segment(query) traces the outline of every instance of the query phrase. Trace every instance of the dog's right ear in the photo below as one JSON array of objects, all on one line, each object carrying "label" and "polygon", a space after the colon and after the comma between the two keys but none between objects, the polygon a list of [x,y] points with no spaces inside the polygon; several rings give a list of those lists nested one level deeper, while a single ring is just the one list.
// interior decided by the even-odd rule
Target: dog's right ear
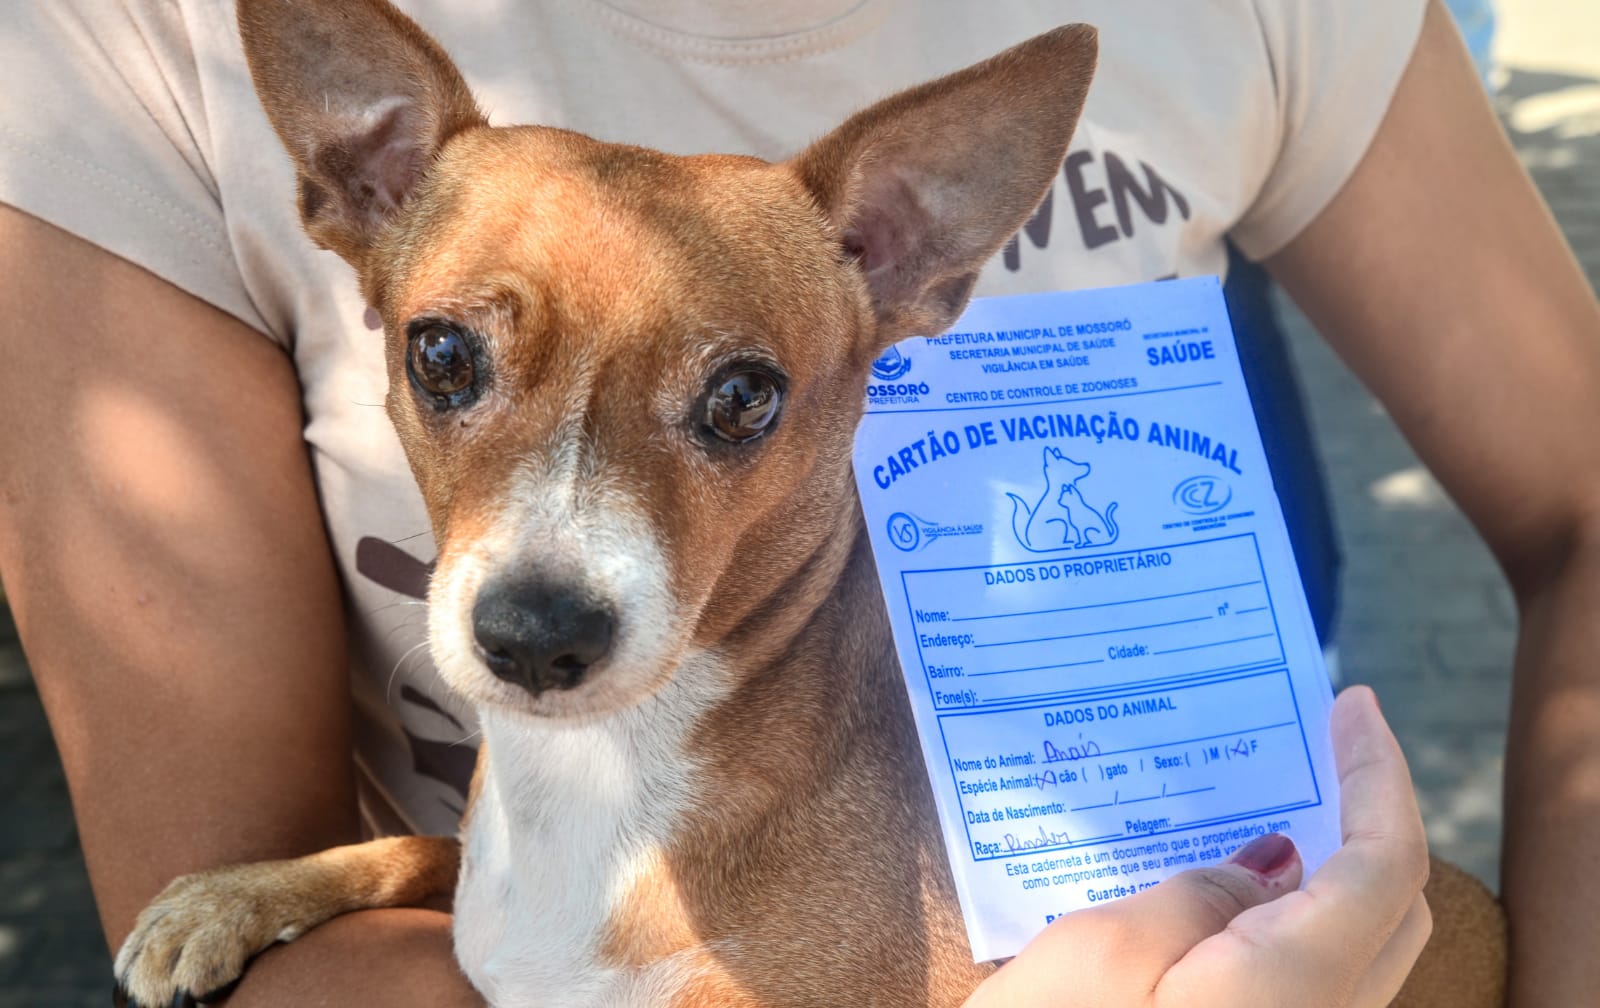
[{"label": "dog's right ear", "polygon": [[365,255],[386,223],[413,193],[437,152],[452,135],[485,121],[455,66],[426,32],[384,0],[238,0],[238,20],[246,59],[264,110],[296,166],[299,210],[306,230],[316,243],[335,252],[361,270]]}]

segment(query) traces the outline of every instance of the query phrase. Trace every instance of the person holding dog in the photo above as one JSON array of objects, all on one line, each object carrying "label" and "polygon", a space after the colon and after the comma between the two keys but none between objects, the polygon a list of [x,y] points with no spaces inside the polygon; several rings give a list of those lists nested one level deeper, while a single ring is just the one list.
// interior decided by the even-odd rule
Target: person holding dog
[{"label": "person holding dog", "polygon": [[[69,775],[103,919],[114,944],[165,880],[202,867],[328,848],[369,829],[451,827],[452,745],[471,730],[409,657],[382,662],[394,638],[421,640],[402,600],[426,579],[422,557],[398,548],[426,527],[383,426],[369,372],[344,366],[366,334],[340,291],[349,280],[256,205],[284,195],[241,167],[264,155],[230,125],[241,69],[204,7],[101,4],[91,19],[72,4],[35,13],[7,44],[9,93],[40,95],[40,119],[5,120],[3,344],[9,359],[44,365],[7,370],[0,561]],[[1380,70],[1360,89],[1340,73],[1362,25],[1285,3],[1260,20],[1201,11],[1198,26],[1264,50],[1205,100],[1229,111],[1202,140],[1236,156],[1207,177],[1169,168],[1196,154],[1168,123],[1164,161],[1135,141],[1138,67],[1193,52],[1193,35],[1143,37],[1101,68],[1107,111],[1086,113],[1096,147],[1069,154],[1059,188],[1075,200],[1082,252],[1041,251],[1033,228],[1015,257],[1097,282],[1128,282],[1222,265],[1224,233],[1261,258],[1362,372],[1496,548],[1525,608],[1514,730],[1512,823],[1546,823],[1508,838],[1506,897],[1515,928],[1514,995],[1524,1003],[1576,1003],[1599,988],[1589,959],[1561,951],[1592,945],[1591,878],[1566,871],[1598,829],[1575,792],[1600,757],[1590,742],[1597,642],[1582,615],[1595,602],[1595,466],[1575,440],[1540,436],[1592,414],[1600,313],[1482,103],[1460,81],[1471,72],[1437,4],[1414,5],[1409,26],[1366,55]],[[1098,943],[1112,953],[1098,1003],[1138,1004],[1182,963],[1207,962],[1206,996],[1223,997],[1242,976],[1308,1004],[1382,1004],[1414,958],[1427,927],[1421,837],[1397,749],[1363,693],[1340,703],[1350,843],[1313,902],[1266,901],[1300,871],[1284,849],[1255,850],[1242,864],[1066,921],[978,992],[975,1003],[1052,1003],[1069,977],[1053,950]],[[651,136],[675,72],[688,92],[717,81],[751,100],[793,104],[783,66],[821,64],[895,27],[964,38],[948,24],[899,25],[876,3],[742,37],[712,35],[692,10],[676,35],[616,5],[593,4],[591,23],[550,14],[553,34],[603,30],[639,52],[637,95],[621,73],[594,83],[614,119],[572,124],[664,146],[790,148],[808,128],[701,106],[673,106],[696,139]],[[277,1003],[313,993],[335,1003],[474,1003],[453,967],[443,913],[393,910],[349,915],[263,956],[231,1003]],[[562,116],[585,103],[562,90],[598,65],[555,44],[526,85]],[[821,75],[813,83],[819,120],[866,99],[858,79]],[[58,103],[98,113],[97,128],[68,136],[45,112]],[[83,69],[53,78],[39,55],[82,61]],[[343,677],[347,646],[366,660],[353,688]],[[1498,407],[1451,410],[1464,387]],[[1283,132],[1251,133],[1245,121],[1265,110]],[[1015,286],[1002,263],[986,279],[995,292]],[[1259,925],[1256,943],[1211,942]],[[352,744],[360,755],[360,788],[345,772]],[[1517,329],[1544,335],[1532,346],[1506,340]],[[1254,189],[1218,194],[1249,170]],[[1149,956],[1129,968],[1129,933]],[[1374,232],[1403,209],[1408,228]],[[467,15],[438,27],[474,35]],[[1198,79],[1220,67],[1177,61]]]}]

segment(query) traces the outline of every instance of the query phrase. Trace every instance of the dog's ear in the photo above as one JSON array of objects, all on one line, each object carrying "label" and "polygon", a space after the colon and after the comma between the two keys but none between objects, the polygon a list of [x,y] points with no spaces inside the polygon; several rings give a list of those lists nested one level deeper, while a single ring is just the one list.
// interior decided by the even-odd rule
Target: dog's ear
[{"label": "dog's ear", "polygon": [[413,193],[437,151],[457,132],[485,121],[455,66],[429,36],[385,0],[238,0],[238,21],[246,57],[262,106],[296,166],[300,215],[310,237],[360,268],[366,252],[389,218]]},{"label": "dog's ear", "polygon": [[1097,32],[1088,25],[1068,25],[1036,37],[975,66],[886,99],[856,115],[790,162],[838,231],[848,256],[855,258],[866,279],[879,323],[876,350],[909,336],[937,334],[949,326],[965,306],[982,265],[1027,221],[1060,167],[1087,94],[1097,58]]}]

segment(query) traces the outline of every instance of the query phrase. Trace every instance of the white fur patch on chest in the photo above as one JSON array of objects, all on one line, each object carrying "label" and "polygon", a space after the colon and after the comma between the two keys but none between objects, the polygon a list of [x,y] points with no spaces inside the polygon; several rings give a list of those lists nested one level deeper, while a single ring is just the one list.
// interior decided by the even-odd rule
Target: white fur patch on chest
[{"label": "white fur patch on chest", "polygon": [[686,662],[667,685],[641,705],[601,718],[578,721],[533,718],[489,709],[480,711],[486,752],[483,781],[466,828],[454,920],[456,955],[472,981],[494,1006],[637,1006],[666,1004],[680,983],[681,971],[671,960],[644,971],[624,971],[602,963],[599,952],[610,918],[635,883],[667,845],[694,799],[697,769],[684,748],[691,727],[725,691],[726,676],[716,660],[701,655]]}]

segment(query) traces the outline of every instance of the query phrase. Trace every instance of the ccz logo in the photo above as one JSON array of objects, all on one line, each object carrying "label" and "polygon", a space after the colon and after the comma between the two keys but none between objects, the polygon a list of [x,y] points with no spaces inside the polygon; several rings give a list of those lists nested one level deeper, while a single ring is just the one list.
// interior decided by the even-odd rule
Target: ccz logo
[{"label": "ccz logo", "polygon": [[1172,498],[1175,505],[1189,514],[1200,515],[1212,514],[1226,507],[1231,500],[1232,494],[1231,486],[1218,478],[1206,475],[1188,478],[1175,487]]},{"label": "ccz logo", "polygon": [[911,370],[912,361],[895,347],[891,347],[873,362],[870,369],[873,376],[882,381],[894,381],[905,376]]}]

